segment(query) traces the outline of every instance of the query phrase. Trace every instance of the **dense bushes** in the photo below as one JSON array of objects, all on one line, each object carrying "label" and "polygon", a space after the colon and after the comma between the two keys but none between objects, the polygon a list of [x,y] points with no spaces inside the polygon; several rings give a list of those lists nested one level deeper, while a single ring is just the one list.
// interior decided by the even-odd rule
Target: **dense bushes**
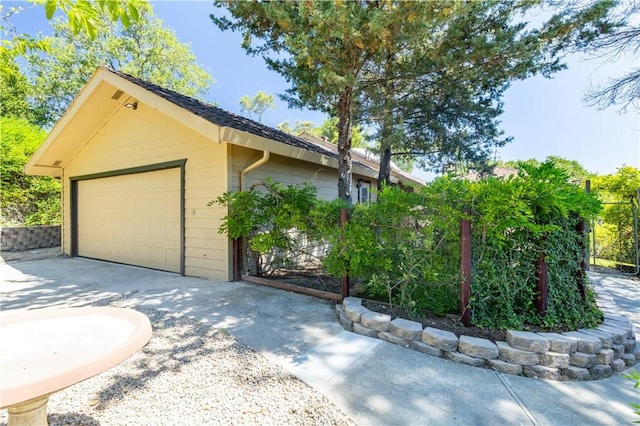
[{"label": "dense bushes", "polygon": [[23,119],[8,117],[0,117],[0,159],[0,173],[2,190],[0,200],[0,225],[5,226],[41,225],[60,224],[60,182],[50,177],[26,176],[21,170],[45,138],[46,132]]},{"label": "dense bushes", "polygon": [[637,213],[638,201],[638,191],[640,187],[640,169],[629,166],[622,166],[616,173],[592,178],[592,189],[605,201],[612,204],[605,205],[599,221],[595,226],[595,231],[597,246],[595,255],[600,258],[614,261],[614,264],[626,264],[630,267],[636,263],[634,224],[634,209]]},{"label": "dense bushes", "polygon": [[[427,186],[408,192],[396,187],[388,187],[379,192],[377,203],[350,205],[350,219],[341,230],[339,223],[339,209],[344,206],[340,201],[326,202],[318,200],[313,186],[287,187],[268,182],[247,192],[226,194],[215,202],[229,206],[229,213],[220,229],[232,238],[247,237],[251,248],[258,256],[276,252],[286,259],[291,256],[292,242],[303,233],[307,239],[325,242],[324,268],[335,277],[347,274],[364,282],[363,290],[371,297],[383,298],[417,315],[429,311],[439,314],[456,313],[459,305],[460,219],[466,217],[472,220],[472,297],[470,303],[473,324],[484,327],[521,328],[529,324],[548,326],[564,325],[574,327],[594,325],[600,318],[600,312],[595,308],[593,292],[587,287],[585,301],[576,287],[586,239],[575,231],[579,220],[592,218],[600,209],[599,201],[567,181],[567,176],[549,161],[538,166],[521,165],[519,174],[506,179],[490,178],[477,183],[440,177]],[[545,254],[549,269],[549,300],[546,316],[539,315],[534,302],[536,297],[535,263],[540,254]]]},{"label": "dense bushes", "polygon": [[[563,324],[573,327],[592,325],[600,319],[600,313],[594,308],[594,295],[592,291],[586,291],[586,301],[583,300],[576,284],[587,239],[576,232],[577,222],[594,217],[600,209],[599,201],[575,185],[567,183],[567,176],[549,161],[537,167],[522,165],[519,175],[502,180],[493,178],[471,185],[474,194],[473,251],[473,275],[471,308],[474,324],[491,327],[520,327],[525,323],[552,326]],[[545,317],[538,315],[534,302],[536,297],[535,262],[540,254],[545,254],[549,272],[549,303]]]},{"label": "dense bushes", "polygon": [[355,205],[351,210],[350,221],[344,226],[344,232],[332,242],[325,264],[328,271],[337,277],[344,273],[364,280],[364,291],[373,297],[384,298],[414,313],[429,309],[441,315],[456,310],[458,293],[455,283],[459,283],[459,220],[463,210],[456,205],[461,195],[459,191],[463,186],[463,182],[440,180],[418,192],[407,192],[395,187],[386,188],[379,194],[377,203]]},{"label": "dense bushes", "polygon": [[324,258],[324,253],[308,249],[325,246],[339,231],[340,209],[346,205],[339,201],[329,203],[317,200],[317,188],[308,184],[287,187],[267,179],[267,182],[258,182],[247,191],[234,193],[226,193],[209,203],[229,206],[229,213],[224,219],[219,231],[227,234],[230,238],[241,239],[248,244],[247,248],[252,258],[250,267],[254,275],[261,276],[278,268],[292,266],[294,259],[302,257],[306,258],[313,257]]}]

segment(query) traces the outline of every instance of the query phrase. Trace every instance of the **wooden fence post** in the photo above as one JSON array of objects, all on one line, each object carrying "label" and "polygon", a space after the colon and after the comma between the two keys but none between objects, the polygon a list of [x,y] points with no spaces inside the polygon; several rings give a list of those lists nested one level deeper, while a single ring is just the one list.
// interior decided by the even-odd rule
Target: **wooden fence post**
[{"label": "wooden fence post", "polygon": [[[341,277],[341,302],[347,297],[349,297],[349,276],[347,272],[346,274]],[[349,218],[349,214],[348,209],[344,208],[340,212],[340,223],[342,229]]]},{"label": "wooden fence post", "polygon": [[472,266],[471,257],[471,224],[469,219],[463,218],[460,221],[460,251],[461,255],[460,266],[461,277],[460,290],[460,312],[461,322],[466,326],[470,326],[470,316],[469,305],[471,293],[471,270]]},{"label": "wooden fence post", "polygon": [[[589,228],[589,224],[585,223],[583,219],[582,220],[584,229],[583,233],[586,238],[586,244],[584,248],[584,265],[585,263],[584,272],[591,270],[590,261],[590,247],[589,234],[591,233],[591,229]],[[590,194],[591,190],[591,180],[586,178],[585,185],[585,192]],[[595,245],[595,233],[594,235],[594,247]],[[595,260],[593,265],[595,269]],[[595,246],[594,248],[594,255],[595,253]]]},{"label": "wooden fence post", "polygon": [[584,242],[586,237],[585,235],[586,231],[585,223],[583,219],[580,219],[576,226],[576,231],[578,234],[581,242],[580,244],[583,250],[583,254],[578,273],[577,280],[577,284],[580,295],[583,302],[587,301],[586,300],[586,296],[584,284],[584,281],[586,274],[588,255],[587,251],[588,249],[588,241],[585,248]]},{"label": "wooden fence post", "polygon": [[548,301],[548,266],[546,262],[544,253],[539,255],[539,256],[536,262],[536,280],[537,288],[536,305],[538,312],[543,317],[546,313]]},{"label": "wooden fence post", "polygon": [[240,281],[241,279],[242,250],[241,249],[242,245],[241,240],[238,238],[232,240],[233,244],[232,253],[233,262],[232,281]]}]

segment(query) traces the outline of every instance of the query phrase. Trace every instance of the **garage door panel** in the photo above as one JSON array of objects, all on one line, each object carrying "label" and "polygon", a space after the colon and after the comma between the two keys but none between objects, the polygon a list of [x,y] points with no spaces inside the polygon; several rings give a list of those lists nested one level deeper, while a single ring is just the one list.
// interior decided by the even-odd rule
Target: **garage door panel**
[{"label": "garage door panel", "polygon": [[125,175],[108,177],[78,182],[77,200],[78,204],[78,255],[129,264],[171,271],[180,272],[181,240],[181,176],[179,168]]},{"label": "garage door panel", "polygon": [[176,239],[180,240],[181,236],[180,229],[181,228],[180,221],[169,221],[171,222],[167,222],[167,226],[165,229],[166,234],[166,238],[170,240],[174,240]]}]

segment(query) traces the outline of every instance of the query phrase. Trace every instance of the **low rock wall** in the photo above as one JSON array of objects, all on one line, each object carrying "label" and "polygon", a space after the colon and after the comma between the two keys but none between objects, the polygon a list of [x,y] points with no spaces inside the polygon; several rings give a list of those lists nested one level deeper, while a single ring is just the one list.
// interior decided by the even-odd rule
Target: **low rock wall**
[{"label": "low rock wall", "polygon": [[8,228],[0,228],[0,250],[10,252],[17,251],[21,251],[33,249],[55,247],[61,245],[61,228],[58,224],[51,226],[20,227]]},{"label": "low rock wall", "polygon": [[505,373],[552,380],[595,380],[608,377],[640,362],[640,350],[636,349],[635,333],[631,324],[625,317],[606,314],[603,324],[596,328],[563,333],[539,333],[523,331],[507,331],[506,342],[493,342],[487,339],[465,336],[458,337],[450,332],[429,327],[423,329],[422,324],[400,318],[393,319],[388,315],[371,311],[362,305],[362,299],[349,297],[336,307],[344,329],[363,335],[377,338],[430,355],[473,366],[490,368]]}]

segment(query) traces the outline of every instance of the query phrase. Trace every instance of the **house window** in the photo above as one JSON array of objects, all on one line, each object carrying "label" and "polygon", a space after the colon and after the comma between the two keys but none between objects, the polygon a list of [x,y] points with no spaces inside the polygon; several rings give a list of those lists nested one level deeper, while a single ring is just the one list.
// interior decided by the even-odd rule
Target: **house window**
[{"label": "house window", "polygon": [[366,203],[370,202],[370,194],[371,182],[368,182],[359,180],[358,183],[357,187],[358,191],[358,197],[357,201],[360,203]]}]

